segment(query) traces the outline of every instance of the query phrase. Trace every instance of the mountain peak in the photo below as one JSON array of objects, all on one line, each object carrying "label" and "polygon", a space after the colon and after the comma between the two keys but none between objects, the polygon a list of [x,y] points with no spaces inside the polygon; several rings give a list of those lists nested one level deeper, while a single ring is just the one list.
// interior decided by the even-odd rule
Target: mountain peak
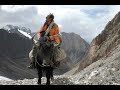
[{"label": "mountain peak", "polygon": [[23,37],[31,39],[30,33],[31,35],[31,30],[28,28],[24,27],[14,26],[9,24],[5,26],[1,29],[3,29],[7,31],[9,33],[16,33],[22,37]]},{"label": "mountain peak", "polygon": [[29,28],[17,26],[11,25],[9,24],[5,26],[1,29],[4,29],[8,31],[10,32],[8,33],[13,33],[13,30],[15,33],[15,29],[17,31],[19,29],[27,33],[27,34],[31,34],[31,30]]}]

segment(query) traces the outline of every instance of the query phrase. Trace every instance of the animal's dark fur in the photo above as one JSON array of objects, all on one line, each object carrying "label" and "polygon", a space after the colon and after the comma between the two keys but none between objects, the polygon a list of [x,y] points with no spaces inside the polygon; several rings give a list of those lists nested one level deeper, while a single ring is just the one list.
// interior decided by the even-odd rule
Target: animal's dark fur
[{"label": "animal's dark fur", "polygon": [[[38,84],[41,84],[41,79],[43,75],[43,71],[46,75],[47,80],[46,85],[50,85],[50,78],[53,77],[53,71],[52,60],[51,62],[52,58],[53,50],[53,46],[52,45],[48,46],[46,45],[48,44],[42,43],[40,45],[40,49],[38,53],[37,54],[37,59],[36,57],[37,63],[36,61],[36,66],[38,73]],[[42,66],[42,64],[45,64],[50,66]],[[48,63],[44,63],[43,60],[46,60],[47,62]],[[43,40],[45,40],[44,38]]]}]

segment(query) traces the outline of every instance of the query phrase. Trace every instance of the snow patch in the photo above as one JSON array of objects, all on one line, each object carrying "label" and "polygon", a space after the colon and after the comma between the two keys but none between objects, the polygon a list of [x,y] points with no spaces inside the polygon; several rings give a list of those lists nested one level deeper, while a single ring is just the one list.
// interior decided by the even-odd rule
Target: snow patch
[{"label": "snow patch", "polygon": [[18,31],[30,39],[32,38],[30,35],[23,31],[19,29],[18,30]]},{"label": "snow patch", "polygon": [[14,80],[1,76],[0,77],[0,81],[4,81],[2,80],[7,81],[12,81]]}]

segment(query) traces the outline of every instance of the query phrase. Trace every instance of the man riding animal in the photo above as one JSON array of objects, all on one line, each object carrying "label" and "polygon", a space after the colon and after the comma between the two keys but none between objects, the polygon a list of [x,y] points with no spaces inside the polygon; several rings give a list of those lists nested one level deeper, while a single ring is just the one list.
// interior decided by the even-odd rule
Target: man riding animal
[{"label": "man riding animal", "polygon": [[[49,40],[47,41],[51,41],[50,42],[55,48],[59,48],[60,43],[61,45],[61,40],[59,34],[59,28],[57,24],[55,23],[54,22],[54,15],[53,14],[49,14],[46,18],[46,22],[44,24],[41,28],[39,32],[37,33],[38,41],[35,43],[34,44],[32,49],[30,53],[29,52],[29,57],[31,57],[31,61],[30,66],[27,67],[30,68],[35,68],[35,60],[37,53],[38,48],[40,47],[39,44],[40,40],[42,39],[41,36],[41,32],[45,32],[44,39]],[[55,60],[54,58],[53,61],[54,66],[58,66],[60,62]]]}]

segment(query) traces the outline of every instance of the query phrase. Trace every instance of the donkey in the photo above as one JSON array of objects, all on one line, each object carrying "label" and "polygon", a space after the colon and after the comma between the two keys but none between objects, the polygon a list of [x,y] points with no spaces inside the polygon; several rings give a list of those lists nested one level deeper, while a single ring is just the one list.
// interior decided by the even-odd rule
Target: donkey
[{"label": "donkey", "polygon": [[46,84],[46,85],[50,85],[50,79],[54,78],[53,77],[53,68],[54,70],[53,61],[54,61],[53,58],[54,60],[53,56],[54,52],[54,48],[52,44],[48,41],[46,39],[44,36],[44,32],[41,32],[41,37],[39,41],[39,49],[37,53],[36,60],[36,66],[38,73],[38,82],[37,82],[40,86],[41,84],[41,79],[44,73],[45,73],[47,79]]}]

